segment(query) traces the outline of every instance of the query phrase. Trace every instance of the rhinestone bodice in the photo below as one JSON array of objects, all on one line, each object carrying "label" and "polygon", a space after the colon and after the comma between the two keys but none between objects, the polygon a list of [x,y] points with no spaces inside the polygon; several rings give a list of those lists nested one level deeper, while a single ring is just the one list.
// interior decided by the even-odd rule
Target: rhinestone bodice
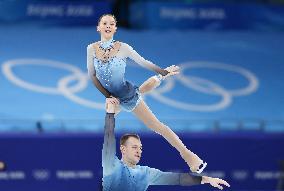
[{"label": "rhinestone bodice", "polygon": [[103,88],[107,90],[113,95],[122,95],[126,91],[130,91],[124,76],[125,74],[126,61],[128,57],[136,63],[143,67],[156,72],[162,74],[163,70],[151,62],[146,60],[137,53],[132,47],[125,43],[121,42],[115,41],[111,39],[111,40],[104,42],[99,41],[91,44],[87,46],[87,62],[88,72],[90,76],[95,75],[101,84]]},{"label": "rhinestone bodice", "polygon": [[94,64],[96,72],[96,75],[99,80],[103,86],[107,89],[112,88],[114,92],[115,91],[122,85],[124,84],[125,80],[124,78],[126,63],[125,59],[119,58],[115,56],[109,59],[105,62],[101,60],[94,56]]}]

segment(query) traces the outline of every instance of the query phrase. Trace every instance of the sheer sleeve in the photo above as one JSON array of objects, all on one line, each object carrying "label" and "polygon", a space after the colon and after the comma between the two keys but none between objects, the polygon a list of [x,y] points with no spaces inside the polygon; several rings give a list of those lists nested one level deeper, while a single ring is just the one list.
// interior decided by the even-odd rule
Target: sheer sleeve
[{"label": "sheer sleeve", "polygon": [[116,156],[116,147],[114,131],[115,125],[115,121],[114,114],[112,113],[106,113],[105,120],[104,136],[104,140],[102,154],[102,160],[103,172],[104,176],[111,174],[114,164]]},{"label": "sheer sleeve", "polygon": [[179,185],[180,183],[180,177],[178,173],[167,172],[163,172],[157,169],[148,167],[148,177],[149,185]]},{"label": "sheer sleeve", "polygon": [[89,76],[91,79],[93,83],[100,92],[107,98],[111,96],[110,92],[107,91],[102,85],[99,81],[96,76],[96,72],[94,67],[93,58],[94,50],[95,52],[93,45],[95,44],[89,44],[87,48],[87,67]]},{"label": "sheer sleeve", "polygon": [[125,43],[121,43],[121,51],[123,51],[125,57],[127,57],[131,59],[141,66],[153,71],[154,71],[164,76],[168,74],[168,71],[165,70],[160,68],[160,67],[152,63],[152,62],[145,59],[136,52],[132,47]]},{"label": "sheer sleeve", "polygon": [[193,174],[195,175],[188,173],[179,173],[180,175],[180,185],[185,186],[189,186],[201,184],[202,178],[202,176],[200,175]]},{"label": "sheer sleeve", "polygon": [[165,172],[161,171],[157,169],[148,167],[148,171],[149,185],[174,185],[189,186],[201,184],[202,176],[194,175],[192,175],[188,173],[183,173]]}]

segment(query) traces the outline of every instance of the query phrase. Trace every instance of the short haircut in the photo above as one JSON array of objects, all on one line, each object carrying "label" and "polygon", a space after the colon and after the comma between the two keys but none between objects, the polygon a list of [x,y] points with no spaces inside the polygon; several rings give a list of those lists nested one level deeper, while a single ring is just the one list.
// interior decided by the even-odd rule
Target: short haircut
[{"label": "short haircut", "polygon": [[120,141],[120,145],[125,145],[126,141],[131,137],[135,138],[139,140],[140,140],[140,137],[136,134],[123,134],[125,135],[121,136]]}]

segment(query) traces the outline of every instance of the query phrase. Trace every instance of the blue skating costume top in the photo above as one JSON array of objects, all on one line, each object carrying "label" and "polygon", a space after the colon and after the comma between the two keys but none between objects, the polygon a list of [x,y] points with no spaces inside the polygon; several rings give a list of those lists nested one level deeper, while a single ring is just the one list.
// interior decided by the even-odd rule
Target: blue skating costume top
[{"label": "blue skating costume top", "polygon": [[201,184],[202,176],[198,175],[193,175],[188,173],[184,173],[164,172],[157,169],[146,166],[135,165],[134,167],[130,167],[126,165],[123,161],[118,159],[116,155],[116,144],[114,131],[115,127],[115,121],[114,114],[107,113],[105,118],[104,139],[102,154],[103,178],[103,191],[146,191],[150,185],[176,185],[189,186]]},{"label": "blue skating costume top", "polygon": [[124,110],[128,111],[132,111],[136,107],[139,102],[141,98],[138,87],[125,79],[124,74],[125,76],[126,59],[129,58],[131,59],[141,66],[154,71],[160,74],[165,75],[169,72],[160,68],[151,62],[146,60],[137,53],[132,47],[125,43],[111,40],[103,42],[101,41],[88,45],[87,50],[87,62],[88,72],[91,78],[98,89],[107,97],[114,96],[120,100],[120,105]]}]

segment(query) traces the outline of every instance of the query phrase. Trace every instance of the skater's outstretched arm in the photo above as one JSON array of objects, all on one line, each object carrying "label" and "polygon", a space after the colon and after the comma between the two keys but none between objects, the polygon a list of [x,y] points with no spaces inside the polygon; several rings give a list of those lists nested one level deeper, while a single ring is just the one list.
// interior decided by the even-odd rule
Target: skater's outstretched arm
[{"label": "skater's outstretched arm", "polygon": [[148,177],[150,181],[150,185],[178,185],[189,186],[201,184],[202,178],[202,176],[198,175],[192,175],[188,173],[180,173],[168,172],[164,172],[154,168],[148,168]]},{"label": "skater's outstretched arm", "polygon": [[141,66],[153,71],[158,72],[156,73],[163,75],[161,76],[166,76],[169,72],[152,63],[152,62],[145,59],[136,52],[132,47],[125,43],[121,43],[120,52],[122,52],[124,55],[124,57],[127,57],[131,59]]},{"label": "skater's outstretched arm", "polygon": [[94,44],[89,44],[87,48],[87,65],[89,77],[90,77],[93,83],[100,92],[107,98],[109,98],[111,95],[111,93],[103,87],[101,83],[99,81],[96,76],[96,72],[94,67],[93,58],[94,53],[95,49],[94,48]]},{"label": "skater's outstretched arm", "polygon": [[116,154],[116,144],[114,132],[115,125],[114,110],[114,105],[112,104],[107,104],[106,112],[107,111],[105,118],[104,137],[103,149],[102,154],[102,160],[103,172],[104,176],[111,174],[113,165],[115,160]]},{"label": "skater's outstretched arm", "polygon": [[183,173],[163,172],[154,168],[148,168],[148,177],[150,181],[150,185],[172,185],[191,186],[201,184],[205,184],[207,183],[214,187],[218,188],[222,190],[224,185],[228,187],[230,187],[230,185],[226,181],[219,178],[215,178],[211,177],[187,173]]},{"label": "skater's outstretched arm", "polygon": [[230,184],[224,180],[219,178],[215,178],[206,176],[202,176],[202,179],[201,184],[205,184],[207,183],[211,185],[213,187],[220,188],[218,189],[223,190],[223,185],[228,186],[226,187],[230,187]]}]

